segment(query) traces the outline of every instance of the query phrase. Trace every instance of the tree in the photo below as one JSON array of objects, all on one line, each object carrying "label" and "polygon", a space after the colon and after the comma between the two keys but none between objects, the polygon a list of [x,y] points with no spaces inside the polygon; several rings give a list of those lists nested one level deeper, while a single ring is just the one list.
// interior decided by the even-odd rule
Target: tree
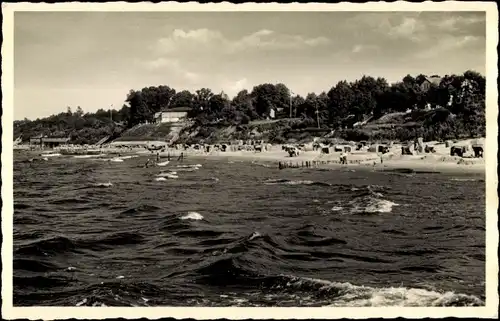
[{"label": "tree", "polygon": [[277,109],[278,108],[289,109],[290,103],[290,92],[288,88],[283,84],[279,84],[275,85],[274,84],[266,83],[254,87],[252,91],[251,95],[253,99],[253,105],[259,117],[264,118],[268,116],[270,112],[271,108]]},{"label": "tree", "polygon": [[338,124],[339,120],[347,116],[351,110],[354,104],[355,98],[355,93],[350,84],[345,81],[339,81],[335,87],[332,87],[328,93],[329,102],[328,106],[330,123],[334,124]]},{"label": "tree", "polygon": [[192,93],[187,90],[183,90],[183,91],[178,92],[174,95],[173,96],[171,100],[170,105],[171,108],[178,107],[187,107],[192,108],[195,97]]},{"label": "tree", "polygon": [[[246,116],[244,119],[252,120],[258,118],[258,115],[253,105],[252,97],[246,89],[239,92],[232,100],[231,105],[235,110],[236,114],[242,114]],[[243,115],[242,118],[243,120]]]},{"label": "tree", "polygon": [[128,126],[131,127],[144,122],[152,120],[152,113],[147,104],[143,96],[143,91],[134,91],[132,90],[127,98],[127,102],[129,103],[130,107],[130,115],[129,122]]},{"label": "tree", "polygon": [[75,114],[76,114],[77,117],[81,117],[85,114],[84,113],[83,109],[79,106],[78,106]]},{"label": "tree", "polygon": [[198,90],[197,89],[194,99],[194,108],[196,112],[204,111],[208,109],[209,107],[209,102],[213,95],[214,95],[212,91],[210,89],[206,88],[202,88]]}]

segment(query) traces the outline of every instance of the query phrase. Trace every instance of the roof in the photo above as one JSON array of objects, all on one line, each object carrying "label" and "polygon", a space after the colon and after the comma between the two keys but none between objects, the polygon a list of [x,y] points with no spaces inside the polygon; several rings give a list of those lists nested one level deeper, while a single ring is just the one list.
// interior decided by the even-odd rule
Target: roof
[{"label": "roof", "polygon": [[435,85],[439,85],[441,81],[441,77],[436,76],[432,76],[430,77],[426,77],[425,79],[431,83]]},{"label": "roof", "polygon": [[187,107],[173,107],[175,108],[171,108],[163,110],[162,109],[162,113],[169,112],[187,112],[191,110],[191,108]]},{"label": "roof", "polygon": [[66,142],[70,140],[70,138],[68,137],[62,137],[64,138],[58,137],[45,137],[47,138],[42,138],[42,141],[45,142]]}]

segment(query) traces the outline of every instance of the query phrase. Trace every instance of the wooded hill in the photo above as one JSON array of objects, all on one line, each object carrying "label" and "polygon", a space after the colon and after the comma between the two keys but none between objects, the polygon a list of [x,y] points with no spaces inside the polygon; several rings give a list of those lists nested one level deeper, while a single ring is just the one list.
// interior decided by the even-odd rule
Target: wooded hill
[{"label": "wooded hill", "polygon": [[[306,140],[318,135],[318,128],[324,133],[334,130],[335,136],[350,140],[377,140],[381,139],[404,140],[422,137],[426,140],[439,140],[485,136],[485,78],[477,72],[467,71],[461,75],[431,76],[419,75],[415,77],[408,75],[398,82],[390,84],[383,78],[364,77],[353,82],[340,81],[327,92],[310,93],[305,96],[291,95],[290,90],[283,84],[262,84],[254,87],[251,92],[242,89],[232,100],[224,92],[217,94],[205,87],[192,93],[186,90],[178,92],[168,86],[147,87],[140,90],[130,90],[120,111],[99,109],[96,113],[85,113],[79,108],[74,112],[68,107],[67,111],[47,118],[14,122],[14,138],[21,136],[25,142],[35,135],[70,136],[72,143],[80,144],[96,142],[106,135],[117,137],[137,125],[153,121],[154,113],[176,107],[189,107],[192,123],[181,131],[179,140],[193,140],[244,139],[259,136],[276,143],[292,140]],[[279,121],[265,122],[273,109]],[[289,119],[291,109],[293,120]]]}]

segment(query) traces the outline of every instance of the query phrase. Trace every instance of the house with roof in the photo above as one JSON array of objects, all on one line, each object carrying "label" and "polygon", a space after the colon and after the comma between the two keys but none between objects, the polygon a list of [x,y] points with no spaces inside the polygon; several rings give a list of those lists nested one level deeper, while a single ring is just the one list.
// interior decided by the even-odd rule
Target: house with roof
[{"label": "house with roof", "polygon": [[439,86],[439,85],[441,81],[441,77],[437,76],[438,75],[434,75],[430,77],[425,77],[425,79],[421,82],[420,86],[421,90],[425,92],[429,90],[433,84],[434,85]]},{"label": "house with roof", "polygon": [[188,107],[174,107],[176,108],[172,108],[161,111],[154,114],[154,122],[157,123],[176,123],[180,122],[186,118],[188,117],[188,112],[192,109]]},{"label": "house with roof", "polygon": [[68,144],[70,140],[70,137],[51,137],[39,135],[40,136],[32,137],[30,139],[30,145],[39,145],[42,147],[47,147],[51,148],[60,146]]}]

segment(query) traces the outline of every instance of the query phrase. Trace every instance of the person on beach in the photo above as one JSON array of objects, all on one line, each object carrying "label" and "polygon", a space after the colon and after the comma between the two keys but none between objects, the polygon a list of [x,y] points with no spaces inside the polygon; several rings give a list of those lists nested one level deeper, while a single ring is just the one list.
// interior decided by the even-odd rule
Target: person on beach
[{"label": "person on beach", "polygon": [[156,157],[158,163],[160,160],[160,156],[158,151],[157,155],[157,159]]},{"label": "person on beach", "polygon": [[341,165],[342,164],[347,164],[347,154],[344,152],[342,152],[340,158]]},{"label": "person on beach", "polygon": [[146,168],[148,168],[150,164],[150,160],[148,157],[146,164],[143,166]]}]

